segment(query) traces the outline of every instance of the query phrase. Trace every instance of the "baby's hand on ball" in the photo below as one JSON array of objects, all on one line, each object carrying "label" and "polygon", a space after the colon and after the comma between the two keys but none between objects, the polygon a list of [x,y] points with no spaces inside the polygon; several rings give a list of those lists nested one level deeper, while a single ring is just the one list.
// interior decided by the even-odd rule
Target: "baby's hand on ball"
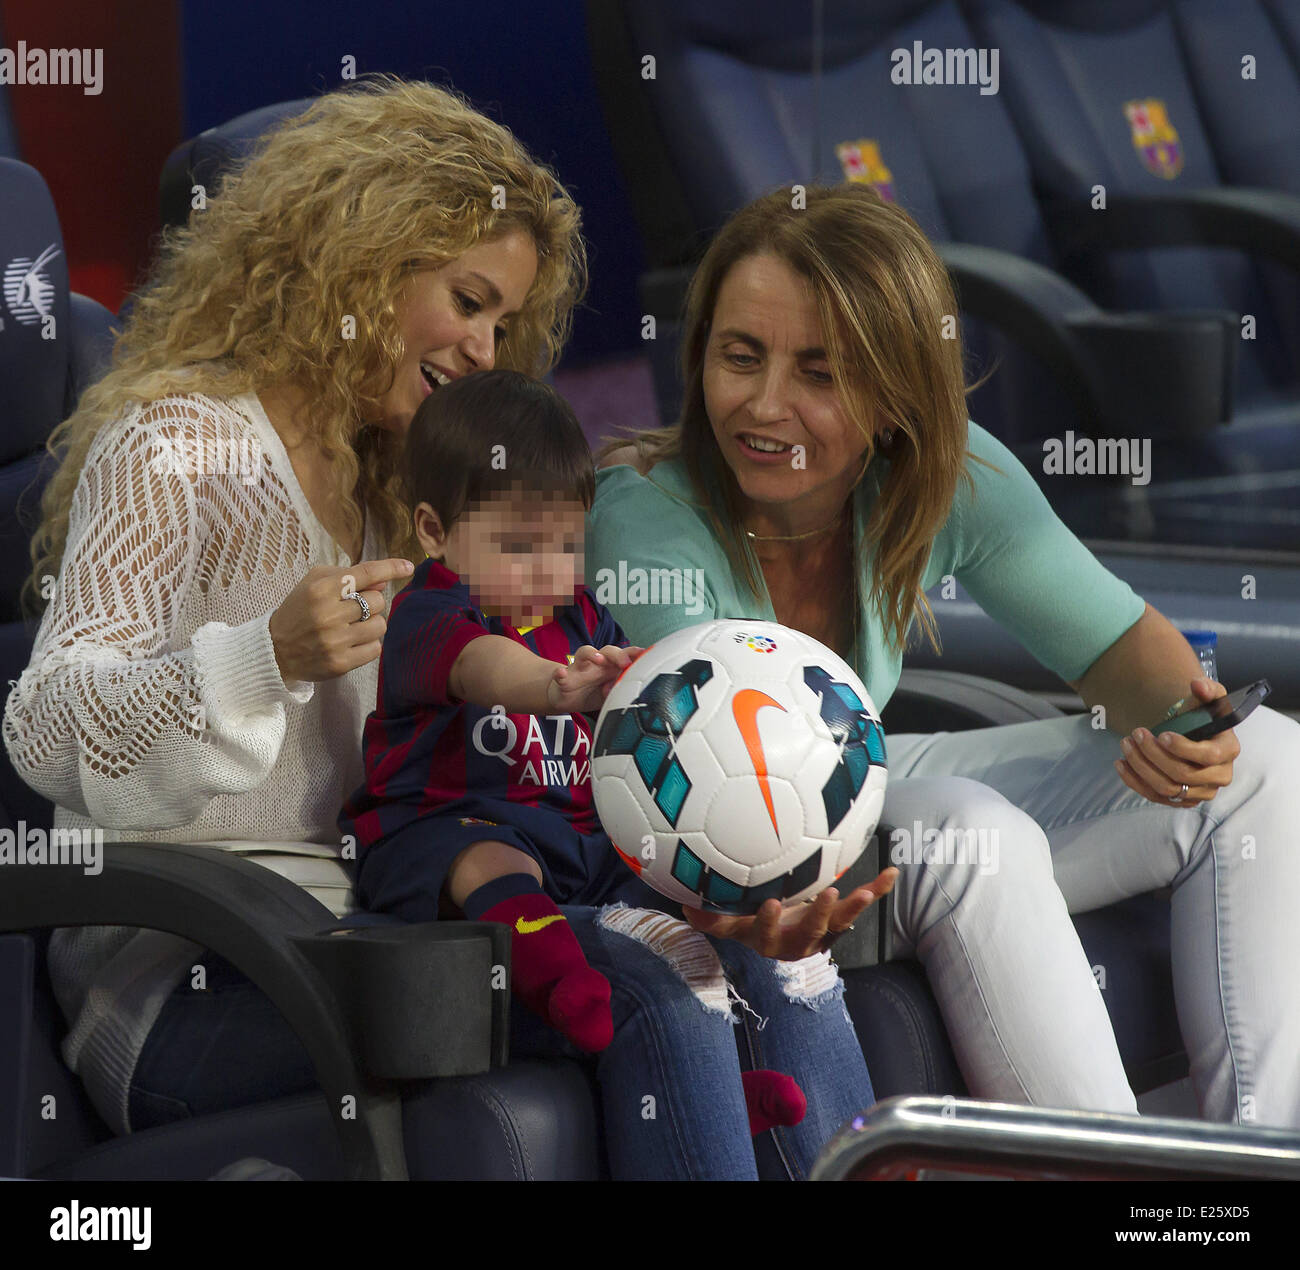
[{"label": "baby's hand on ball", "polygon": [[553,708],[566,713],[598,712],[618,676],[645,650],[638,646],[621,647],[610,644],[599,650],[593,646],[583,645],[575,652],[571,665],[557,668],[548,687],[548,698]]}]

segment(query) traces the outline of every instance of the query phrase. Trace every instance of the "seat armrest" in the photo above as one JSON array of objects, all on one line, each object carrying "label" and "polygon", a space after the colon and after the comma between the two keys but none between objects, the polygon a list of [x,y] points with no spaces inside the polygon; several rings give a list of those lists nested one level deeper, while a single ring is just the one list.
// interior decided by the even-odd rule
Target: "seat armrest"
[{"label": "seat armrest", "polygon": [[892,733],[951,731],[1003,725],[1063,716],[1061,710],[1023,690],[991,679],[957,672],[929,670],[903,670],[896,690],[880,714],[887,736]]},{"label": "seat armrest", "polygon": [[[88,874],[81,864],[22,864],[5,868],[0,879],[0,933],[59,926],[122,925],[166,931],[195,942],[230,961],[267,995],[305,1046],[333,1115],[349,1179],[405,1179],[399,1097],[394,1088],[369,1078],[354,1053],[353,1026],[327,974],[310,953],[312,938],[336,923],[331,913],[300,887],[263,866],[230,853],[190,844],[113,842],[101,845],[101,872]],[[509,932],[492,924],[461,924],[482,941],[484,961],[500,962],[498,937]],[[449,1031],[458,1025],[455,1017],[444,1020]],[[491,1065],[486,1051],[480,1071]]]},{"label": "seat armrest", "polygon": [[1092,363],[1094,379],[1107,406],[1106,432],[1112,436],[1139,435],[1185,439],[1201,435],[1232,419],[1240,335],[1240,314],[1219,308],[1103,313],[1069,320],[1069,325]]},{"label": "seat armrest", "polygon": [[1228,247],[1277,260],[1300,271],[1300,198],[1276,191],[1244,188],[1214,188],[1163,195],[1111,195],[1106,209],[1093,209],[1089,203],[1054,203],[1045,208],[1045,215],[1066,256],[1096,248],[1119,250],[1177,246]]},{"label": "seat armrest", "polygon": [[1055,272],[1035,262],[1001,250],[964,243],[936,243],[935,248],[951,276],[961,309],[999,330],[1035,356],[1047,367],[1079,410],[1090,430],[1097,428],[1105,416],[1105,395],[1095,376],[1093,364],[1070,326],[1071,322],[1102,314],[1102,310],[1081,290]]}]

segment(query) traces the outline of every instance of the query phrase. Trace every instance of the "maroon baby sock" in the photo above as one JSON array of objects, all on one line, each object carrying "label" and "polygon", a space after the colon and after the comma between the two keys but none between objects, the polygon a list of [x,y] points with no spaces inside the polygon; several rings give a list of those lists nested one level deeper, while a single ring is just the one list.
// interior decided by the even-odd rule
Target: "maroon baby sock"
[{"label": "maroon baby sock", "polygon": [[751,1137],[778,1125],[791,1126],[799,1123],[806,1113],[807,1101],[800,1087],[790,1075],[770,1070],[756,1070],[742,1073],[742,1080],[749,1118]]},{"label": "maroon baby sock", "polygon": [[501,900],[485,910],[472,912],[477,891],[465,901],[465,913],[471,919],[505,923],[512,928],[511,965],[511,988],[528,1007],[559,1030],[580,1049],[593,1054],[609,1046],[613,1036],[609,981],[589,965],[568,922],[551,899],[538,889]]}]

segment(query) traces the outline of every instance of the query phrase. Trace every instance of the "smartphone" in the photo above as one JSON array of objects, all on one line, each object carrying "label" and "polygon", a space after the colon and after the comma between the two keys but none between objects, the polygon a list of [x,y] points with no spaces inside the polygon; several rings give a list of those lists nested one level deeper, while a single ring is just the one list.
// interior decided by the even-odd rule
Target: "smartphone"
[{"label": "smartphone", "polygon": [[1166,732],[1176,732],[1193,741],[1206,740],[1241,723],[1270,694],[1271,686],[1265,678],[1219,698],[1207,704],[1201,704],[1162,721],[1149,729],[1156,736]]}]

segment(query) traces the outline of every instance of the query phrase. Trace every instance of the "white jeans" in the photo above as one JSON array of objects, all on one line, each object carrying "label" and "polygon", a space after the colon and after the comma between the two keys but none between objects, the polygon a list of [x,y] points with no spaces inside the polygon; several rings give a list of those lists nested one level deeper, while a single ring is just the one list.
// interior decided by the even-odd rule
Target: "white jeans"
[{"label": "white jeans", "polygon": [[[1211,1120],[1300,1128],[1300,723],[1262,706],[1236,730],[1241,749],[1231,784],[1210,801],[1180,808],[1158,806],[1127,789],[1111,764],[1121,754],[1118,735],[1093,728],[1088,714],[954,733],[889,735],[889,780],[881,821],[904,831],[890,848],[901,871],[895,894],[894,936],[901,955],[915,954],[925,967],[968,1086],[974,1096],[1035,1105],[1136,1112],[1100,990],[1069,917],[1141,893],[1172,886],[1172,966],[1177,1010],[1201,1114]],[[915,825],[952,832],[944,839],[917,840]],[[985,830],[982,854],[974,839]]]}]

